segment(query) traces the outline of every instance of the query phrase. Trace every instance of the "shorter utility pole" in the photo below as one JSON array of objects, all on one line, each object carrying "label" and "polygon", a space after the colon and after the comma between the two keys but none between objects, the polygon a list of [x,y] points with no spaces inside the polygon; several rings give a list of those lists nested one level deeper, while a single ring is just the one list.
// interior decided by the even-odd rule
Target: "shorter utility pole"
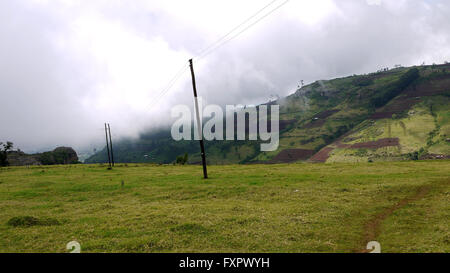
[{"label": "shorter utility pole", "polygon": [[191,73],[194,97],[195,108],[197,121],[197,125],[198,133],[200,140],[201,155],[203,168],[204,179],[207,179],[208,177],[207,173],[206,158],[204,144],[203,140],[202,127],[200,119],[200,116],[198,103],[196,86],[195,77],[193,66],[193,60],[191,59],[189,60]]},{"label": "shorter utility pole", "polygon": [[110,151],[108,139],[108,134],[107,125],[105,122],[105,128],[106,142],[107,152],[109,165],[108,169],[112,169],[111,160]]},{"label": "shorter utility pole", "polygon": [[108,128],[109,138],[110,144],[111,158],[112,166],[114,167],[115,164],[113,150],[112,139],[111,134],[110,125],[108,122]]}]

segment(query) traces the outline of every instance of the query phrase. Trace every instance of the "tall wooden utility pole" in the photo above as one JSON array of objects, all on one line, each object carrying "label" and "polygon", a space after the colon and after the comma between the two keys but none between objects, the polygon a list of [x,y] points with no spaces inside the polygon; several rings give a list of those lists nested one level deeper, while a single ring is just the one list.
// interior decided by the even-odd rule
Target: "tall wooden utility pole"
[{"label": "tall wooden utility pole", "polygon": [[200,119],[200,116],[198,103],[196,86],[195,77],[192,58],[189,60],[192,79],[193,90],[194,96],[195,108],[197,121],[197,125],[198,133],[200,140],[201,155],[203,167],[204,180],[208,178],[207,172],[206,159],[204,144],[203,140],[202,127]]},{"label": "tall wooden utility pole", "polygon": [[108,122],[108,127],[109,139],[110,143],[111,157],[112,166],[114,167],[115,163],[114,161],[113,148],[111,134],[110,125]]},{"label": "tall wooden utility pole", "polygon": [[105,131],[106,139],[107,153],[108,157],[109,167],[108,169],[111,169],[112,168],[111,163],[110,150],[109,146],[108,137],[107,125],[105,122]]}]

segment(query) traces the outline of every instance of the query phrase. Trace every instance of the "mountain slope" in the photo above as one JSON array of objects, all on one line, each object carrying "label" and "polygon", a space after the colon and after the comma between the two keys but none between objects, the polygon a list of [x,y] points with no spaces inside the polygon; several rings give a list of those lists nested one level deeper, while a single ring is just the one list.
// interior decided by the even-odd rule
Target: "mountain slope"
[{"label": "mountain slope", "polygon": [[[450,65],[427,66],[397,69],[365,75],[358,75],[326,81],[319,81],[301,88],[291,95],[276,102],[280,107],[280,144],[278,150],[273,152],[260,152],[258,141],[206,141],[207,160],[210,164],[294,162],[300,160],[308,160],[317,162],[356,161],[378,161],[426,158],[444,158],[450,156],[450,118],[449,114],[450,78]],[[176,142],[171,139],[169,129],[156,133],[142,134],[139,140],[127,140],[116,144],[114,152],[117,162],[147,162],[172,163],[178,155],[189,153],[191,164],[200,162],[198,143],[194,141],[184,141]],[[85,161],[88,163],[105,162],[107,158],[105,149]]]}]

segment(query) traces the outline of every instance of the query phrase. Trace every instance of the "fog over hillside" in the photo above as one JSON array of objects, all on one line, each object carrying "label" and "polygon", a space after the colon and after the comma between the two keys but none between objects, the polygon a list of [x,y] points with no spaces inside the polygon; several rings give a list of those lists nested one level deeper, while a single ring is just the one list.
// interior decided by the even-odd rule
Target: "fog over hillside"
[{"label": "fog over hillside", "polygon": [[[167,117],[171,106],[181,103],[191,104],[192,93],[189,74],[185,73],[173,87],[151,108],[152,103],[182,65],[265,5],[271,1],[152,0],[116,1],[97,0],[89,1],[53,0],[5,0],[0,2],[0,125],[0,141],[10,140],[27,153],[58,146],[71,146],[79,150],[91,149],[104,141],[103,122],[110,122],[115,138],[136,136],[141,132],[171,122]],[[264,102],[272,95],[285,96],[295,91],[301,80],[308,84],[316,80],[371,72],[398,64],[407,66],[450,61],[450,1],[329,0],[305,1],[291,0],[267,17],[200,61],[195,63],[199,94],[209,103],[222,104],[247,104]]]}]

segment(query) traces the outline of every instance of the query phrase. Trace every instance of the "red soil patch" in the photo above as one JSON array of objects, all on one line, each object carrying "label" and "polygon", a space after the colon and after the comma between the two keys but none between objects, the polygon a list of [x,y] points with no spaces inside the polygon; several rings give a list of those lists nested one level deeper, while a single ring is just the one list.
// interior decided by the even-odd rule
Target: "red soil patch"
[{"label": "red soil patch", "polygon": [[450,76],[448,75],[444,75],[439,79],[434,79],[430,81],[420,84],[419,85],[414,87],[414,86],[409,87],[405,92],[406,96],[411,98],[412,97],[416,97],[431,96],[438,95],[445,92],[450,90]]},{"label": "red soil patch", "polygon": [[335,149],[328,147],[321,149],[320,151],[310,158],[310,161],[315,162],[327,162],[325,161],[329,158],[329,154]]},{"label": "red soil patch", "polygon": [[357,143],[350,146],[349,148],[355,149],[364,148],[374,149],[391,146],[399,146],[399,139],[397,138],[383,138],[385,139],[380,139],[376,141],[373,141],[361,143]]},{"label": "red soil patch", "polygon": [[416,96],[412,97],[401,97],[394,100],[388,105],[382,108],[377,112],[370,116],[370,119],[376,120],[378,119],[391,118],[393,114],[398,114],[410,109],[412,106],[420,102],[421,102],[420,97],[418,99]]},{"label": "red soil patch", "polygon": [[314,150],[298,149],[287,149],[282,151],[279,154],[271,160],[270,163],[287,163],[294,162],[300,160],[305,160],[309,158],[314,154]]},{"label": "red soil patch", "polygon": [[389,118],[391,118],[394,113],[395,112],[379,112],[372,114],[370,117],[370,119],[375,120]]},{"label": "red soil patch", "polygon": [[392,103],[388,105],[384,108],[384,111],[396,113],[400,113],[411,108],[414,105],[421,101],[420,98],[399,98]]}]

